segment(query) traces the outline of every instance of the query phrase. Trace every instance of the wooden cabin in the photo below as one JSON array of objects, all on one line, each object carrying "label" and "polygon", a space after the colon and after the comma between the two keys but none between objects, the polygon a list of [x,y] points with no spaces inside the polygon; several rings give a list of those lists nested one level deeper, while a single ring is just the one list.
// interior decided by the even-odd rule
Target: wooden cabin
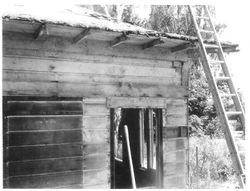
[{"label": "wooden cabin", "polygon": [[[38,11],[29,9],[24,6],[17,6],[3,14],[3,151],[4,188],[131,188],[131,176],[126,138],[124,134],[124,125],[128,127],[134,175],[137,188],[188,188],[189,181],[188,174],[188,131],[187,110],[189,69],[196,58],[196,38],[147,30],[127,23],[118,22],[99,14],[83,9],[47,10],[42,14]],[[224,44],[225,51],[235,46]]]}]

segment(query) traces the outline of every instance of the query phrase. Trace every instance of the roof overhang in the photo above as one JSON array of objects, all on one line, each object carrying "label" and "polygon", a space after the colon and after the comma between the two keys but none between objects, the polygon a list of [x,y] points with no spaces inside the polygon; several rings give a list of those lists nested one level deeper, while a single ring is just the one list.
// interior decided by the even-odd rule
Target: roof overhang
[{"label": "roof overhang", "polygon": [[[3,32],[15,32],[30,33],[34,35],[34,39],[38,39],[42,35],[59,36],[72,39],[72,43],[78,43],[84,39],[93,40],[109,41],[111,47],[115,47],[122,43],[130,44],[140,46],[144,49],[155,47],[169,48],[173,52],[181,51],[191,49],[197,49],[198,45],[198,40],[196,37],[181,35],[170,33],[162,33],[137,26],[128,23],[118,22],[115,20],[82,8],[80,13],[74,10],[66,9],[54,11],[50,13],[50,11],[41,13],[22,7],[17,6],[10,10],[7,10],[3,15]],[[227,42],[222,42],[222,47],[225,52],[233,52],[238,51],[238,44],[235,44]]]}]

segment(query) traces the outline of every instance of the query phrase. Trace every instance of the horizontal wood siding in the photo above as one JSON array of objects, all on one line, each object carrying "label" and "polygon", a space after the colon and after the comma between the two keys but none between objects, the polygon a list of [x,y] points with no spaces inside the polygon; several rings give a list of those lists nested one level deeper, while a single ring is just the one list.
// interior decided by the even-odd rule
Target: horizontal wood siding
[{"label": "horizontal wood siding", "polygon": [[163,122],[163,127],[166,127],[187,126],[187,103],[186,99],[177,99],[170,102],[168,103],[166,107],[166,109],[164,113]]},{"label": "horizontal wood siding", "polygon": [[87,44],[83,43],[72,44],[68,39],[63,39],[59,37],[49,37],[45,40],[34,40],[30,35],[10,32],[3,34],[3,94],[14,96],[40,96],[79,97],[100,97],[121,96],[144,97],[160,97],[183,98],[187,93],[187,87],[181,85],[182,76],[181,72],[182,68],[182,64],[178,60],[188,60],[184,54],[176,55],[169,52],[163,52],[159,51],[153,54],[152,51],[144,50],[138,47],[122,47],[110,48],[107,42],[90,40]]},{"label": "horizontal wood siding", "polygon": [[186,100],[177,100],[168,103],[166,108],[163,112],[163,172],[164,176],[163,179],[163,184],[164,188],[187,188],[188,182],[188,167],[187,169],[188,163],[188,140],[187,117],[187,107]]},{"label": "horizontal wood siding", "polygon": [[[109,110],[106,106],[106,99],[101,98],[99,99],[93,99],[89,98],[83,100],[85,111],[89,115],[83,118],[83,139],[86,144],[96,144],[96,148],[95,152],[89,153],[86,154],[88,167],[89,168],[94,170],[84,172],[83,187],[86,188],[110,188],[110,115]],[[98,115],[95,114],[94,110],[100,110],[97,111]],[[101,114],[100,111],[105,111]]]},{"label": "horizontal wood siding", "polygon": [[[6,102],[5,106],[6,110],[7,132],[6,132],[8,143],[5,147],[8,152],[7,158],[4,162],[9,165],[6,171],[6,187],[15,188],[82,188],[97,187],[104,188],[109,186],[109,169],[110,163],[109,154],[110,150],[109,141],[109,113],[104,102],[101,104],[86,105],[83,101],[59,101],[13,100],[13,99]],[[95,110],[98,115],[95,115]]]}]

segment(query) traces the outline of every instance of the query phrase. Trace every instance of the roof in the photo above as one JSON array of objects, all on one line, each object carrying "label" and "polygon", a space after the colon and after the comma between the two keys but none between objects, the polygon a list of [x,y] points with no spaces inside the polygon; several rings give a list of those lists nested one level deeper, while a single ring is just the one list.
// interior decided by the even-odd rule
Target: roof
[{"label": "roof", "polygon": [[[134,38],[140,37],[140,42],[145,43],[150,41],[153,39],[159,39],[160,36],[164,43],[168,42],[169,46],[173,47],[189,43],[193,44],[198,41],[196,37],[181,35],[170,33],[163,33],[156,31],[146,29],[138,26],[123,22],[120,22],[113,18],[108,17],[98,13],[92,11],[88,9],[76,6],[71,6],[66,8],[61,6],[57,7],[46,7],[46,11],[42,8],[38,6],[37,7],[26,5],[15,5],[4,9],[2,15],[4,23],[12,21],[18,21],[23,24],[29,23],[33,25],[32,29],[37,23],[37,28],[39,27],[38,25],[43,23],[68,27],[75,28],[79,29],[86,28],[94,30],[102,30],[108,32],[113,32],[114,36],[108,35],[111,38],[120,36],[122,34],[129,35],[133,35]],[[239,45],[231,43],[227,42],[221,44],[229,50],[235,51],[238,46]],[[10,27],[2,27],[8,29],[12,27]],[[159,43],[159,46],[164,46]],[[144,42],[142,41],[144,36]],[[132,41],[130,38],[130,42]]]}]

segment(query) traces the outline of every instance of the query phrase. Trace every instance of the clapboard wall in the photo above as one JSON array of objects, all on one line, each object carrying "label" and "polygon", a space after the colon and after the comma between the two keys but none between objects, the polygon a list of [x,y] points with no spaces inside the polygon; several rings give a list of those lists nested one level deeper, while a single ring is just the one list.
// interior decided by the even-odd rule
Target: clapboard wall
[{"label": "clapboard wall", "polygon": [[[98,102],[84,105],[85,98],[97,98],[104,99],[108,97],[160,97],[180,100],[168,106],[174,111],[167,110],[167,123],[164,127],[163,132],[168,132],[164,138],[163,150],[164,160],[164,187],[169,187],[176,180],[170,179],[169,171],[173,170],[171,162],[176,158],[186,158],[182,155],[174,154],[168,160],[169,144],[186,146],[186,137],[181,141],[168,140],[170,135],[180,127],[186,125],[186,113],[174,113],[175,108],[186,106],[187,86],[187,71],[185,67],[190,60],[184,52],[172,53],[169,49],[156,47],[143,50],[141,46],[122,44],[114,48],[110,47],[110,42],[84,39],[81,43],[72,44],[72,39],[66,37],[48,36],[35,40],[32,33],[20,32],[10,32],[3,27],[3,96],[45,97],[42,103],[35,99],[28,102],[17,101],[7,103],[8,113],[6,125],[7,133],[4,138],[8,148],[5,161],[8,166],[6,176],[10,187],[91,187],[110,188],[110,164],[108,155],[109,151],[109,112],[103,103]],[[14,103],[21,104],[20,108],[25,108],[29,111],[32,104],[41,111],[46,110],[38,115],[48,115],[47,109],[53,107],[53,103],[48,101],[53,97],[66,97],[77,98],[78,117],[75,121],[73,116],[67,117],[61,117],[65,114],[60,113],[62,102],[55,102],[59,108],[49,115],[63,115],[55,118],[59,124],[75,123],[68,126],[66,132],[57,125],[47,121],[51,118],[43,116],[44,126],[40,126],[40,122],[36,122],[35,113],[16,113],[15,109],[11,109]],[[12,123],[23,124],[24,129],[9,129]],[[37,159],[46,161],[43,167],[35,168]],[[86,159],[80,138],[86,145],[86,152],[90,158]],[[25,165],[34,167],[32,172],[26,172]],[[61,172],[51,172],[53,164]],[[69,170],[64,163],[73,163]],[[58,144],[65,144],[64,149],[58,148]],[[39,158],[21,158],[24,156],[35,156]],[[185,167],[182,171],[175,170],[177,174],[186,171]],[[80,144],[73,142],[74,147],[70,147],[71,141],[76,141]],[[14,120],[21,120],[25,117],[25,121],[18,122]],[[54,158],[68,157],[67,160]],[[82,132],[74,127],[76,127],[82,128]],[[29,155],[33,152],[39,155]],[[27,115],[19,118],[18,115]],[[17,148],[21,150],[10,150]],[[74,112],[68,115],[75,115]],[[94,171],[94,166],[98,168]],[[80,105],[83,106],[80,111]],[[35,108],[32,112],[36,112]]]},{"label": "clapboard wall", "polygon": [[163,113],[163,141],[162,139],[163,145],[163,188],[173,188],[177,189],[182,188],[188,188],[188,131],[187,124],[188,126],[187,109],[187,100],[175,100],[168,104],[167,104],[166,108]]},{"label": "clapboard wall", "polygon": [[183,60],[187,59],[185,55],[176,55],[158,48],[151,50],[142,50],[141,47],[129,45],[121,45],[116,48],[111,48],[109,42],[88,40],[84,42],[73,45],[70,39],[55,37],[48,37],[45,39],[34,40],[32,34],[28,34],[9,32],[3,32],[3,95],[19,95],[72,97],[70,96],[84,97],[130,96],[163,97],[182,98],[187,95],[187,87],[182,85],[182,69],[183,63],[179,58]]},{"label": "clapboard wall", "polygon": [[[55,99],[53,100],[33,98],[28,100],[23,98],[6,98],[4,104],[6,127],[4,134],[5,143],[4,148],[5,153],[4,164],[5,175],[4,180],[5,187],[14,188],[109,188],[109,179],[110,175],[109,164],[110,157],[109,132],[109,113],[103,102],[98,102],[96,106],[95,103],[77,98],[61,100]],[[95,109],[98,105],[98,110]]]}]

